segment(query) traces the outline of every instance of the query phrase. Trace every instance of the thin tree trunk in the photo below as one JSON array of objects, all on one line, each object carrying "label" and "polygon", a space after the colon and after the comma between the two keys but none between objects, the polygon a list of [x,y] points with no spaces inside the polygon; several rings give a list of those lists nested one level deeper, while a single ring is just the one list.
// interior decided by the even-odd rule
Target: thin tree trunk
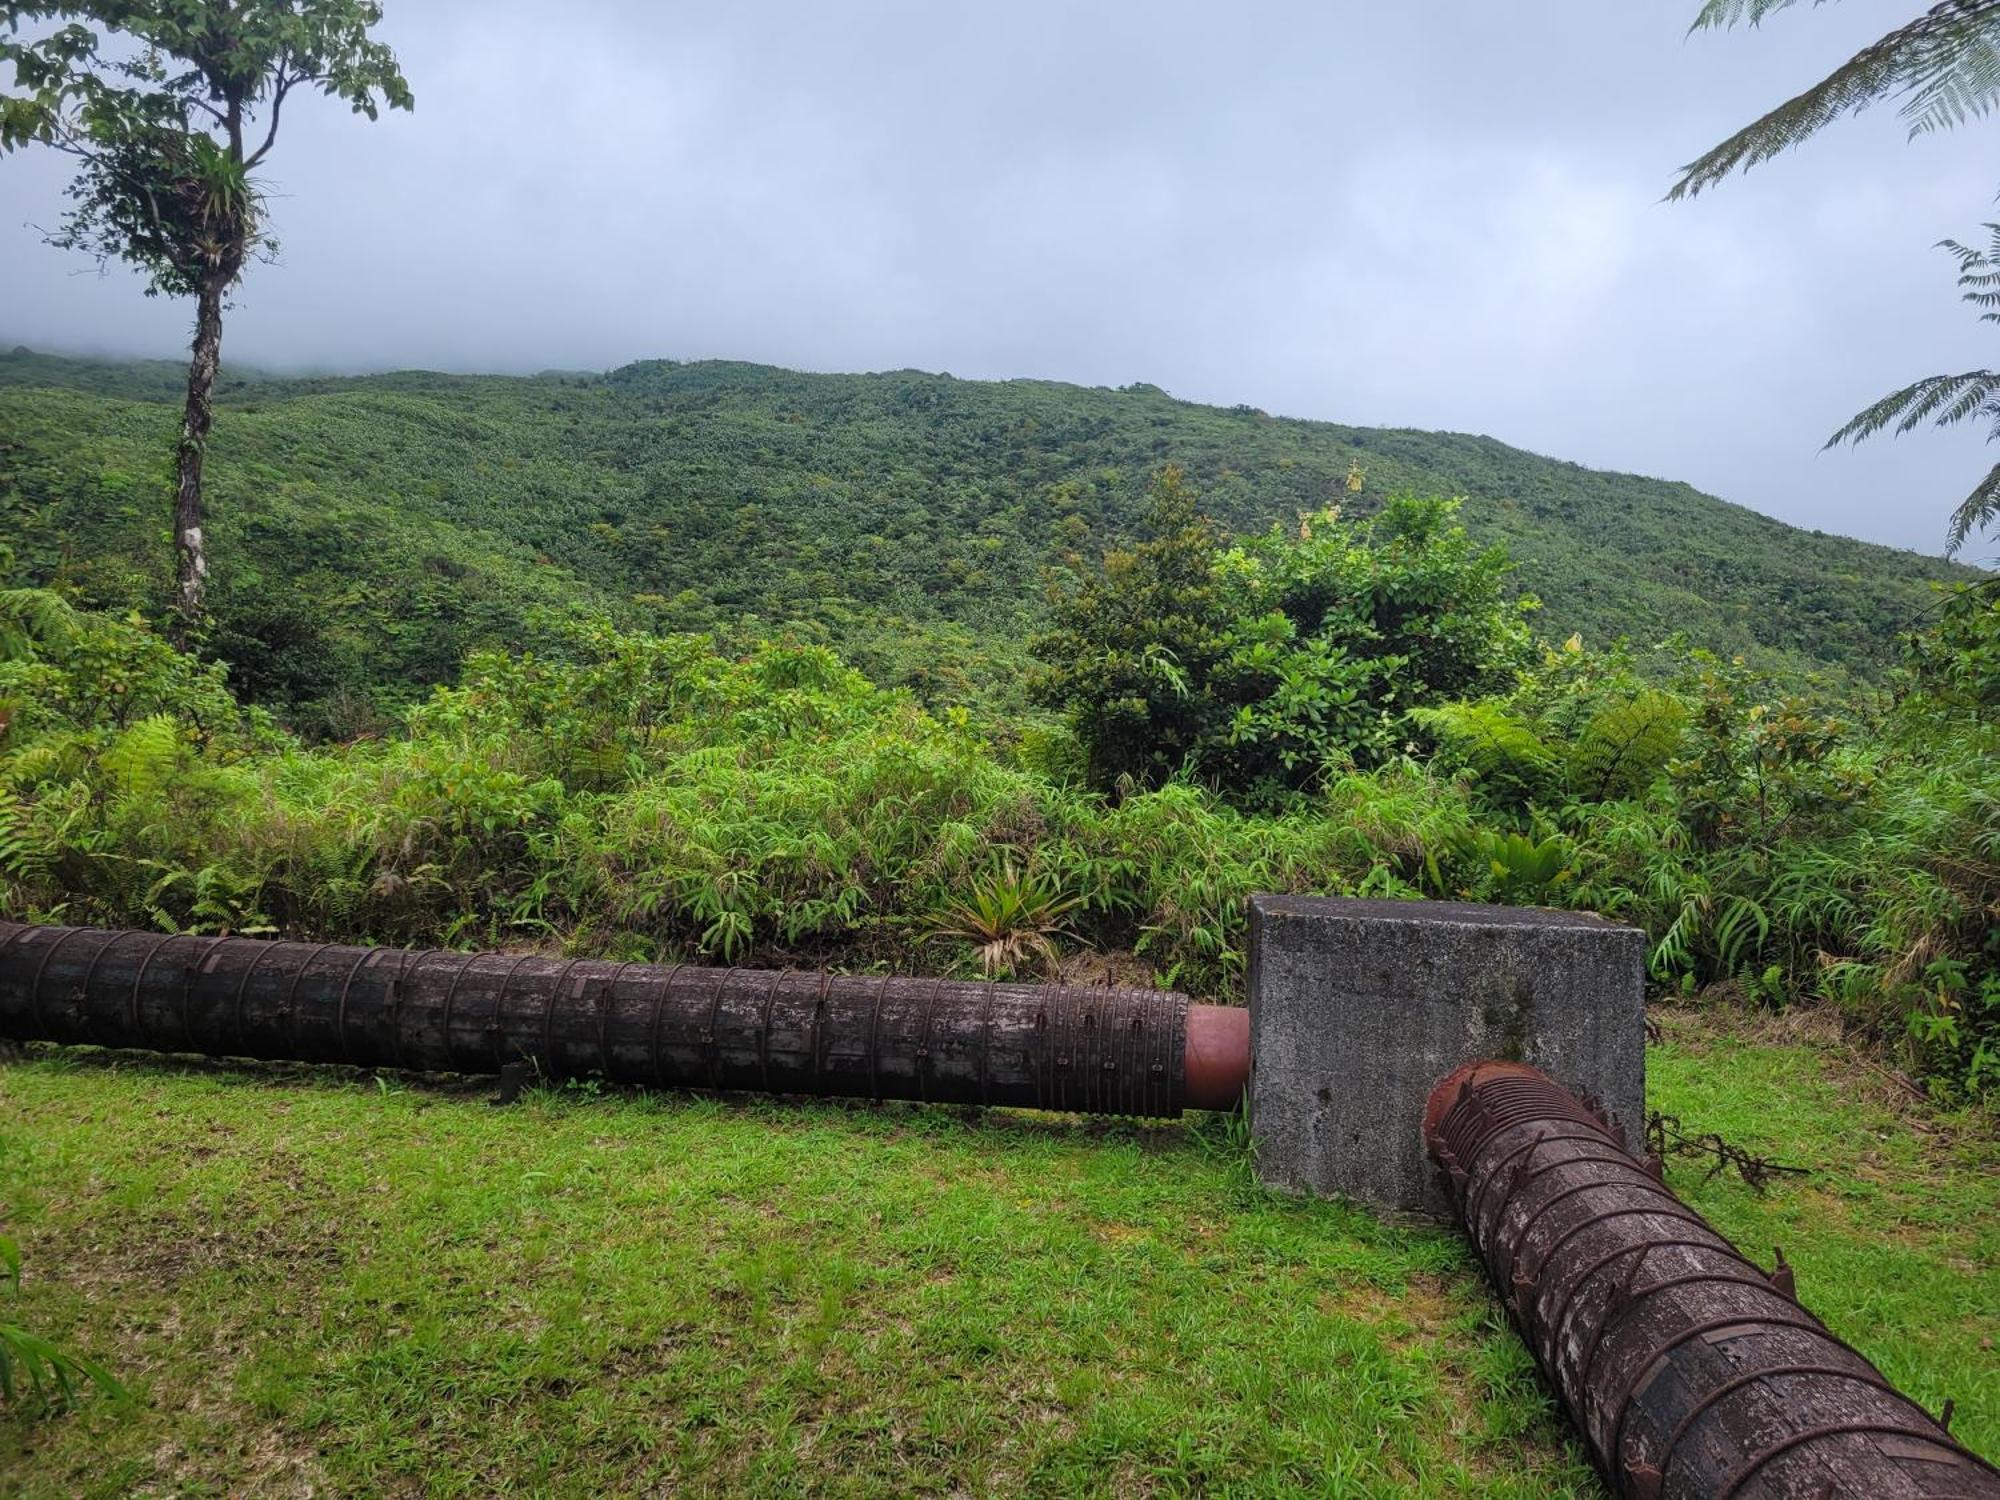
[{"label": "thin tree trunk", "polygon": [[208,567],[204,530],[205,518],[202,491],[205,448],[213,422],[212,394],[219,367],[224,279],[211,274],[201,285],[188,379],[182,434],[179,442],[174,527],[177,562],[177,633],[185,646],[198,631],[202,618]]}]

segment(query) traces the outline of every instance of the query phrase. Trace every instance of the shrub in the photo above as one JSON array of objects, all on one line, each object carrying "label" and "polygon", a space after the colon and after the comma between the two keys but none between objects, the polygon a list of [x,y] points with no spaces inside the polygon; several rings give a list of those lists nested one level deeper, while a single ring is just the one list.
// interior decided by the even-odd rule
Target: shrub
[{"label": "shrub", "polygon": [[1528,642],[1522,615],[1535,603],[1505,597],[1507,559],[1500,549],[1476,550],[1457,520],[1458,502],[1396,498],[1369,521],[1347,522],[1333,509],[1302,518],[1295,535],[1278,529],[1223,550],[1179,470],[1168,466],[1154,480],[1150,537],[1129,550],[1106,553],[1099,570],[1077,572],[1053,599],[1053,628],[1030,645],[1042,668],[1030,684],[1037,701],[1064,711],[1083,746],[1094,785],[1154,787],[1183,772],[1251,806],[1275,807],[1348,765],[1375,766],[1397,752],[1407,709],[1496,686],[1518,662]]}]

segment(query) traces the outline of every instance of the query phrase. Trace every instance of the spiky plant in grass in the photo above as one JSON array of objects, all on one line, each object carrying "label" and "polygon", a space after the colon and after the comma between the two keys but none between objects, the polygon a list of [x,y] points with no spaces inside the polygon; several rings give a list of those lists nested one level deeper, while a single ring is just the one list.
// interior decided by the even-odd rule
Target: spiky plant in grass
[{"label": "spiky plant in grass", "polygon": [[1056,880],[1045,872],[1023,871],[1010,858],[975,884],[967,896],[952,903],[933,918],[929,939],[958,939],[972,944],[985,974],[991,979],[1015,973],[1029,957],[1038,958],[1045,973],[1054,969],[1058,959],[1055,938],[1075,936],[1061,919],[1080,904],[1079,899],[1064,894]]},{"label": "spiky plant in grass", "polygon": [[[11,1403],[26,1397],[66,1403],[74,1399],[79,1382],[94,1386],[111,1399],[122,1402],[128,1399],[126,1390],[105,1368],[88,1359],[68,1352],[20,1327],[0,1320],[0,1397]],[[19,1248],[12,1239],[0,1237],[0,1284],[18,1285],[20,1270]]]}]

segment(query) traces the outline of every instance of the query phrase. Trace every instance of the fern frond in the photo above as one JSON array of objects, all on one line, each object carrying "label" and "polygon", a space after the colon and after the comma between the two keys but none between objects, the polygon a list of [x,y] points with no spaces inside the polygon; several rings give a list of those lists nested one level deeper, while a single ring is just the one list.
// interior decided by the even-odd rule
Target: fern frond
[{"label": "fern frond", "polygon": [[[1741,168],[1745,170],[1796,146],[1843,115],[1854,113],[1883,97],[1899,96],[1913,135],[1948,127],[1992,110],[2000,98],[2000,0],[1940,0],[1921,15],[1860,51],[1821,81],[1760,118],[1687,165],[1667,196],[1671,200],[1691,197]],[[1795,0],[1711,0],[1696,20],[1696,29],[1756,22]]]},{"label": "fern frond", "polygon": [[1946,556],[1955,555],[1976,528],[1982,529],[2000,520],[2000,465],[1995,465],[1954,511],[1948,522]]},{"label": "fern frond", "polygon": [[59,850],[54,841],[44,836],[34,823],[31,807],[11,789],[0,784],[0,874],[25,886],[46,881],[52,873]]},{"label": "fern frond", "polygon": [[1947,251],[1959,263],[1958,283],[1963,301],[1988,310],[1981,314],[1981,321],[2000,321],[2000,223],[1989,222],[1984,226],[1990,234],[1987,249],[1980,250],[1951,239],[1940,241],[1938,247]]},{"label": "fern frond", "polygon": [[1954,127],[1993,109],[2000,90],[2000,48],[1993,30],[1975,31],[1965,39],[1963,51],[1924,83],[1910,91],[1899,113],[1909,123],[1912,137]]},{"label": "fern frond", "polygon": [[1596,802],[1642,793],[1678,750],[1688,712],[1680,700],[1661,690],[1646,690],[1625,701],[1604,707],[1586,724],[1573,751],[1573,774]]},{"label": "fern frond", "polygon": [[126,728],[100,756],[99,763],[123,797],[145,802],[163,789],[179,766],[185,746],[180,722],[170,714],[155,714],[138,720]]},{"label": "fern frond", "polygon": [[[1957,374],[1926,377],[1884,397],[1856,415],[1827,439],[1825,449],[1847,442],[1857,442],[1895,425],[1897,435],[1907,433],[1945,407],[1944,413],[1935,417],[1936,425],[1943,426],[1955,422],[2000,391],[2000,372],[1981,370]],[[1967,413],[1951,414],[1969,395],[1973,403]]]},{"label": "fern frond", "polygon": [[1516,789],[1529,796],[1548,779],[1554,768],[1554,755],[1532,728],[1493,702],[1448,703],[1411,711],[1410,719],[1436,740],[1459,762],[1474,771],[1483,783]]},{"label": "fern frond", "polygon": [[[1924,378],[1885,396],[1849,420],[1826,441],[1826,449],[1844,442],[1857,442],[1892,428],[1899,437],[1927,421],[1942,428],[1979,416],[1991,424],[1989,440],[2000,439],[2000,371],[1978,370]],[[1948,238],[1938,244],[1958,262],[1962,301],[1988,310],[1981,313],[1982,321],[2000,322],[2000,223],[1988,223],[1989,244],[1982,250]],[[1954,555],[1974,531],[2000,519],[2000,466],[1989,472],[1951,515],[1947,527],[1946,555]]]},{"label": "fern frond", "polygon": [[34,588],[0,589],[0,663],[35,660],[38,646],[58,646],[70,637],[78,621],[77,611],[53,590]]},{"label": "fern frond", "polygon": [[1938,247],[1946,250],[1959,261],[1961,281],[1972,280],[1990,282],[2000,278],[2000,270],[1993,269],[1996,258],[2000,258],[2000,225],[1990,221],[1984,226],[1989,232],[1989,244],[1987,250],[1979,250],[1954,239],[1948,238],[1939,242]]},{"label": "fern frond", "polygon": [[1753,26],[1759,25],[1766,15],[1794,4],[1797,0],[1707,0],[1690,29],[1690,33],[1698,30],[1729,27],[1743,22]]}]

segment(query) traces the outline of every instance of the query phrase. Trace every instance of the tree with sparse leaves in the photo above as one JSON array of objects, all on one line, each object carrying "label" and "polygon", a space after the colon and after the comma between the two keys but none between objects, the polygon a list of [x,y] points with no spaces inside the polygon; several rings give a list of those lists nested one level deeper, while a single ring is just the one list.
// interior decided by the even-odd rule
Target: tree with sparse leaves
[{"label": "tree with sparse leaves", "polygon": [[262,195],[252,174],[272,153],[286,99],[303,89],[326,94],[374,120],[382,107],[410,109],[413,97],[390,49],[369,35],[383,13],[373,0],[85,0],[75,3],[0,0],[0,62],[14,65],[13,90],[0,89],[0,153],[42,144],[74,157],[79,166],[69,191],[73,206],[50,243],[133,264],[148,278],[147,294],[193,297],[196,311],[174,500],[178,623],[184,638],[199,631],[209,564],[204,537],[202,477],[226,299],[252,256],[269,248]]},{"label": "tree with sparse leaves", "polygon": [[[2000,102],[2000,0],[1942,0],[1861,51],[1816,84],[1740,130],[1684,168],[1668,198],[1683,199],[1803,142],[1837,119],[1884,99],[1898,100],[1912,137],[1949,128],[1992,112]],[[1892,427],[1900,435],[1929,420],[1940,427],[1979,417],[1990,422],[1989,441],[2000,437],[2000,372],[1983,370],[1924,378],[1888,395],[1849,421],[1826,444],[1859,440]],[[2000,320],[2000,228],[1989,224],[1994,242],[1983,252],[1947,240],[1942,245],[1958,259],[1966,299],[1986,309],[1984,318]],[[1947,554],[1957,552],[1973,531],[2000,519],[2000,465],[1995,465],[1958,506],[1948,522]],[[1693,29],[1757,23],[1798,0],[1707,0]]]}]

